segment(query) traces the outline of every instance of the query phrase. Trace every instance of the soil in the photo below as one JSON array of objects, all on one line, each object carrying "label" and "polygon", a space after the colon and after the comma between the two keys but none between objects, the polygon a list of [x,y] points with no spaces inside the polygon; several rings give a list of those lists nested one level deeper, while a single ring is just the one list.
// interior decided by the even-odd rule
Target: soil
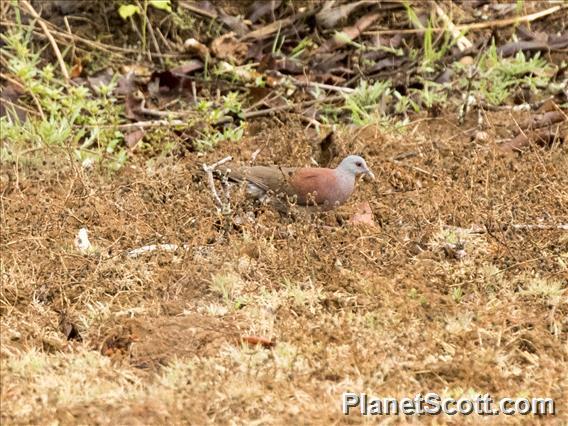
[{"label": "soil", "polygon": [[[174,155],[156,160],[153,166],[136,157],[115,175],[102,170],[84,170],[57,153],[33,163],[5,166],[2,199],[2,359],[33,349],[63,356],[52,374],[63,383],[67,364],[74,355],[94,352],[111,361],[95,371],[101,382],[124,380],[125,395],[74,401],[29,402],[34,410],[20,412],[15,402],[2,411],[2,422],[32,423],[47,420],[71,423],[138,424],[191,422],[281,424],[286,421],[324,424],[338,420],[341,393],[352,390],[397,397],[428,391],[453,394],[470,391],[501,396],[529,395],[556,398],[559,422],[566,421],[568,322],[567,284],[568,234],[563,229],[515,229],[512,225],[558,225],[568,223],[568,149],[565,145],[549,148],[533,147],[521,154],[501,154],[495,141],[513,130],[523,113],[493,112],[485,116],[487,138],[475,139],[476,117],[459,127],[450,111],[436,118],[421,117],[400,131],[371,126],[337,134],[337,162],[345,153],[362,153],[378,179],[373,183],[360,181],[354,198],[338,211],[289,219],[265,207],[254,209],[237,190],[232,195],[233,214],[228,219],[218,215],[200,165],[232,154],[237,162],[249,162],[253,152],[262,147],[257,164],[306,165],[317,144],[291,116],[266,120],[237,144],[224,144],[205,156]],[[13,365],[3,372],[2,401],[38,394],[46,385],[19,393],[14,386],[26,386]],[[526,292],[534,279],[561,283],[562,299]],[[345,222],[365,200],[371,206],[375,226],[352,226]],[[175,252],[158,251],[131,258],[126,255],[132,249],[161,242],[188,246]],[[85,226],[95,251],[83,255],[74,248],[74,236]],[[171,388],[165,381],[172,367],[187,362],[186,378]],[[274,341],[274,348],[250,347],[240,341],[243,335],[263,336]],[[501,416],[488,422],[546,423],[534,417],[509,419]],[[464,251],[458,256],[448,248],[449,234],[458,236]],[[365,419],[355,412],[344,421],[359,423]],[[217,284],[229,280],[225,295]],[[155,391],[130,393],[142,386]]]}]

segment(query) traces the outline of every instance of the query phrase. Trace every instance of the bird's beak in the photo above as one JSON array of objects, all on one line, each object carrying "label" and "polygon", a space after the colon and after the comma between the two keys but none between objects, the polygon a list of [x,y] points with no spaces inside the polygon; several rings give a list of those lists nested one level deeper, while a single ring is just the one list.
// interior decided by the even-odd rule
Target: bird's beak
[{"label": "bird's beak", "polygon": [[364,175],[369,177],[371,180],[375,180],[375,176],[373,172],[369,169],[367,169],[365,173],[364,174]]}]

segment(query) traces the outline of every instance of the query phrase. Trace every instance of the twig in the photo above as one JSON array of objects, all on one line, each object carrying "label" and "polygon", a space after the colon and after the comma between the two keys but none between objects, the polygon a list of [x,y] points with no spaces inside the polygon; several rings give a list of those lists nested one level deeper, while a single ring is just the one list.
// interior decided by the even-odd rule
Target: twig
[{"label": "twig", "polygon": [[[483,44],[484,48],[479,50],[474,64],[468,68],[467,73],[468,84],[464,99],[464,103],[458,114],[458,124],[463,125],[464,124],[471,98],[470,97],[471,90],[473,86],[473,81],[479,72],[479,63],[481,59],[482,53],[487,45],[488,41]],[[475,103],[475,99],[474,97],[472,103]]]},{"label": "twig", "polygon": [[135,258],[143,254],[159,250],[170,252],[176,251],[180,248],[187,250],[191,247],[187,244],[180,245],[174,244],[160,244],[156,245],[149,245],[145,246],[135,249],[129,250],[126,255],[131,258]]},{"label": "twig", "polygon": [[[474,29],[497,28],[507,27],[514,24],[527,23],[544,17],[564,9],[568,8],[568,5],[558,5],[542,11],[520,17],[511,18],[478,23],[459,25],[455,26],[455,30],[462,30],[466,31]],[[378,30],[364,31],[362,35],[375,35],[398,34],[420,34],[426,31],[425,29],[399,29],[397,30]],[[432,31],[437,32],[446,31],[448,28],[439,27],[431,28]]]},{"label": "twig", "polygon": [[440,6],[434,2],[432,2],[438,15],[446,25],[448,30],[456,42],[456,44],[460,51],[463,51],[472,47],[474,45],[457,29],[455,24],[451,20]]},{"label": "twig", "polygon": [[[139,54],[139,50],[129,48],[125,48],[118,46],[108,45],[81,37],[75,34],[69,34],[66,32],[62,32],[55,29],[51,23],[42,18],[41,21],[45,23],[50,30],[56,37],[66,40],[71,40],[80,42],[90,47],[107,52],[116,56],[115,52]],[[178,58],[183,55],[180,53],[163,53],[159,56],[166,58]],[[1,19],[0,24],[9,27],[17,27],[16,23]],[[33,33],[42,37],[46,37],[46,35],[39,31],[33,30]],[[156,53],[155,56],[160,55]]]},{"label": "twig", "polygon": [[146,23],[150,37],[158,55],[158,59],[160,63],[160,64],[163,68],[165,66],[161,51],[156,37],[149,18],[150,17],[146,16]]},{"label": "twig", "polygon": [[[467,231],[471,234],[482,234],[489,233],[493,230],[497,229],[503,231],[510,229],[519,230],[557,230],[568,231],[568,224],[503,224],[493,227],[489,227],[486,225],[478,226],[480,225],[474,225],[469,228],[460,228]],[[445,226],[446,229],[455,229],[456,227],[447,225],[449,226]]]},{"label": "twig", "polygon": [[480,103],[481,108],[491,111],[513,111],[517,112],[524,111],[532,111],[537,110],[543,105],[547,102],[554,99],[554,96],[550,96],[546,98],[532,103],[524,103],[516,105],[502,105],[496,106],[486,103]]},{"label": "twig", "polygon": [[227,162],[232,160],[232,156],[228,156],[224,158],[211,165],[203,164],[202,167],[204,171],[207,175],[208,184],[212,194],[218,212],[221,213],[228,211],[228,204],[226,207],[221,200],[215,187],[213,175],[213,171],[219,166]]},{"label": "twig", "polygon": [[216,19],[218,15],[215,13],[211,13],[208,11],[195,6],[190,3],[184,1],[180,1],[179,6],[190,11],[203,16],[207,17],[211,19]]},{"label": "twig", "polygon": [[259,155],[263,148],[261,147],[254,151],[251,157],[251,159],[250,163],[253,164],[256,160],[257,156]]},{"label": "twig", "polygon": [[543,224],[513,224],[509,226],[513,229],[518,230],[561,230],[568,231],[568,224],[545,225]]},{"label": "twig", "polygon": [[267,115],[275,112],[288,111],[300,107],[307,107],[313,105],[317,103],[328,102],[334,102],[346,99],[342,96],[333,96],[328,98],[320,99],[315,99],[308,101],[303,102],[296,104],[289,104],[261,110],[253,111],[244,114],[245,119],[261,116]]},{"label": "twig", "polygon": [[27,11],[31,16],[37,20],[40,26],[44,32],[50,43],[57,59],[62,72],[64,78],[67,83],[70,79],[66,65],[64,61],[58,46],[53,37],[49,31],[45,23],[29,2],[26,0],[21,0],[20,3]]},{"label": "twig", "polygon": [[[294,104],[289,104],[261,110],[246,112],[243,115],[243,119],[248,119],[268,115],[272,113],[292,110],[296,108],[301,108],[324,102],[334,102],[344,100],[344,96],[333,96],[322,99],[315,99]],[[159,120],[141,121],[132,123],[128,123],[117,126],[117,130],[128,130],[134,128],[141,128],[167,126],[175,126],[188,125],[184,120],[172,119],[174,120]],[[170,116],[183,117],[189,115],[189,112],[169,112],[147,109],[143,108],[138,111],[149,115],[162,116]],[[223,117],[214,124],[223,124],[233,119],[230,117]],[[113,127],[111,126],[96,126],[99,127]]]},{"label": "twig", "polygon": [[[149,121],[143,121],[132,123],[128,123],[117,126],[117,130],[127,130],[135,128],[146,128],[150,127],[171,126],[186,126],[187,122],[180,120],[153,120]],[[112,125],[107,127],[113,127]],[[96,127],[101,127],[100,125]]]},{"label": "twig", "polygon": [[317,7],[309,7],[307,11],[302,13],[296,14],[294,16],[281,19],[273,22],[267,25],[256,30],[250,32],[244,36],[244,40],[249,40],[253,39],[259,41],[264,39],[271,35],[275,32],[280,31],[285,27],[291,25],[298,20],[303,20],[312,15],[316,13]]},{"label": "twig", "polygon": [[304,82],[294,79],[293,80],[294,84],[299,87],[313,87],[322,89],[327,90],[335,91],[349,94],[355,91],[353,88],[337,86],[314,82]]},{"label": "twig", "polygon": [[[76,57],[76,46],[74,40],[71,46],[71,59],[72,63],[75,59]],[[68,20],[68,16],[65,16],[64,18],[64,22],[68,33],[71,35],[72,35],[72,33],[70,25]]]}]

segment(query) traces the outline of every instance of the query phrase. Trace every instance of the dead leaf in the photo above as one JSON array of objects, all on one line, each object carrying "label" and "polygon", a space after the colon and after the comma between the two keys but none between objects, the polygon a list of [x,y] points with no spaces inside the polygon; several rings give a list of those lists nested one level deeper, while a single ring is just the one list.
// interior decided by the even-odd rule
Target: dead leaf
[{"label": "dead leaf", "polygon": [[270,348],[274,346],[275,342],[272,340],[265,337],[259,336],[249,335],[245,335],[241,337],[241,341],[251,346],[255,346],[260,345],[265,348]]},{"label": "dead leaf", "polygon": [[197,59],[193,59],[193,60],[188,61],[172,69],[171,70],[172,73],[177,74],[181,74],[186,75],[191,73],[195,71],[203,69],[204,65],[202,61]]},{"label": "dead leaf", "polygon": [[304,71],[304,65],[301,61],[294,59],[289,58],[271,53],[264,56],[260,62],[259,67],[259,71],[267,70],[267,69],[279,71],[288,74],[302,74]]},{"label": "dead leaf", "polygon": [[242,18],[239,16],[235,17],[227,14],[222,8],[218,7],[219,14],[218,19],[240,37],[244,36],[249,30],[248,26],[244,23]]},{"label": "dead leaf", "polygon": [[124,136],[125,142],[129,149],[134,149],[138,142],[142,139],[145,134],[145,132],[143,129],[139,129],[129,133],[128,134]]},{"label": "dead leaf", "polygon": [[334,8],[323,8],[316,15],[316,20],[317,24],[326,29],[335,28],[339,24],[347,20],[350,14],[354,12],[360,7],[371,4],[377,4],[377,1],[362,0],[357,2],[344,4]]},{"label": "dead leaf", "polygon": [[59,326],[59,330],[64,334],[66,339],[69,341],[73,340],[82,341],[82,337],[79,332],[77,327],[68,317],[64,311],[60,315]]},{"label": "dead leaf", "polygon": [[205,60],[209,55],[209,49],[205,45],[194,38],[190,38],[185,41],[184,44],[185,49],[190,53],[196,53],[201,59]]},{"label": "dead leaf", "polygon": [[149,67],[142,64],[126,64],[128,65],[123,65],[121,68],[122,73],[125,74],[133,73],[135,76],[140,77],[148,77],[152,74],[152,70]]},{"label": "dead leaf", "polygon": [[352,26],[346,27],[332,38],[328,40],[316,50],[316,53],[328,52],[341,47],[359,37],[363,31],[364,31],[378,19],[382,15],[378,13],[375,13],[366,15],[361,18]]},{"label": "dead leaf", "polygon": [[507,152],[522,151],[522,149],[528,147],[533,143],[541,147],[548,148],[552,147],[555,144],[561,144],[566,142],[567,129],[562,130],[562,126],[553,126],[555,127],[532,131],[528,131],[520,133],[515,137],[500,145],[499,148],[502,152]]},{"label": "dead leaf", "polygon": [[375,227],[377,226],[373,219],[373,216],[371,208],[368,202],[363,202],[357,205],[357,211],[349,220],[349,224],[354,225],[365,225]]},{"label": "dead leaf", "polygon": [[74,65],[72,67],[69,72],[69,75],[71,79],[75,79],[79,77],[83,69],[82,65],[80,61],[76,61]]},{"label": "dead leaf", "polygon": [[230,61],[237,64],[241,64],[245,57],[248,51],[248,44],[238,41],[233,32],[230,32],[215,39],[211,44],[211,51],[217,58]]}]

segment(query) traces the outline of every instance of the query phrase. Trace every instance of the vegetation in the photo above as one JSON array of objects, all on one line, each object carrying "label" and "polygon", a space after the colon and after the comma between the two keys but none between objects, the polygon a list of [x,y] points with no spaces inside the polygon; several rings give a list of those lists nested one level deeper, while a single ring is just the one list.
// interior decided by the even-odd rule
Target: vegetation
[{"label": "vegetation", "polygon": [[[550,397],[556,400],[557,416],[493,416],[498,424],[529,424],[568,421],[565,405],[568,350],[567,154],[566,5],[518,1],[510,5],[493,2],[477,8],[473,2],[430,3],[322,2],[199,2],[159,0],[117,0],[100,9],[95,2],[20,2],[1,3],[0,110],[0,419],[3,424],[256,424],[366,422],[356,411],[345,419],[341,413],[341,394],[348,391],[400,398],[428,392],[458,399],[489,393],[494,397]],[[360,180],[348,203],[331,212],[313,213],[292,206],[289,216],[247,199],[244,188],[213,182],[232,208],[217,210],[206,169],[228,155],[234,159],[225,163],[335,166],[342,156],[360,153],[378,177],[374,183]],[[436,423],[479,424],[479,416],[444,416],[418,419]]]}]

